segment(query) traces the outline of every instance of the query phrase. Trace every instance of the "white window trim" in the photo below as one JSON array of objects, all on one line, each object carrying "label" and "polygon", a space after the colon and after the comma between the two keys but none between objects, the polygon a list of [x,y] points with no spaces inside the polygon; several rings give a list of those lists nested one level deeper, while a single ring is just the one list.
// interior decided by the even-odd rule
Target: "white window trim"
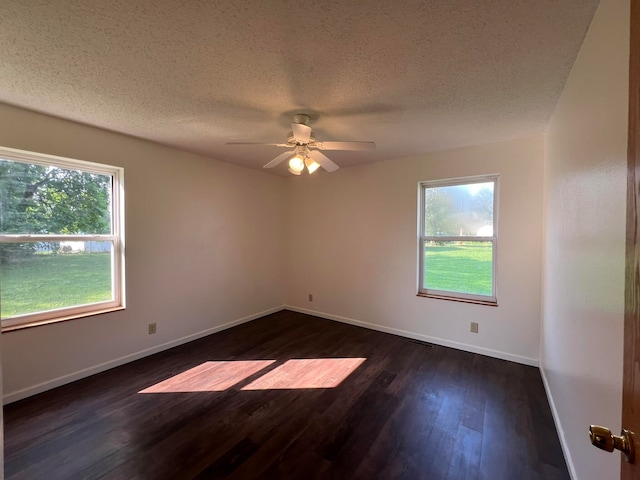
[{"label": "white window trim", "polygon": [[[463,177],[418,182],[418,265],[417,292],[418,296],[497,306],[497,297],[498,233],[499,223],[498,219],[499,191],[499,174],[491,174],[487,175]],[[477,183],[487,183],[494,182],[493,211],[493,235],[480,237],[472,236],[430,236],[424,235],[425,229],[425,192],[426,188],[462,185]],[[425,262],[424,253],[426,244],[430,241],[457,241],[492,242],[492,295],[481,295],[424,288]]]},{"label": "white window trim", "polygon": [[73,319],[118,310],[125,309],[124,222],[124,168],[45,154],[24,151],[0,146],[0,158],[18,162],[71,169],[96,174],[109,175],[113,178],[111,219],[112,223],[112,233],[103,235],[28,235],[0,234],[0,243],[33,243],[45,241],[106,241],[112,243],[112,300],[50,310],[42,312],[14,316],[1,320],[2,332]]}]

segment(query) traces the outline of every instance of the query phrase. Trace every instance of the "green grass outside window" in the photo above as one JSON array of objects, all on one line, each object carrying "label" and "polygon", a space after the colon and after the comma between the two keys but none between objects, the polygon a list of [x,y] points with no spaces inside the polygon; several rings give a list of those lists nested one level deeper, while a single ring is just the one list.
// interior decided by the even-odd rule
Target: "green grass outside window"
[{"label": "green grass outside window", "polygon": [[423,287],[428,289],[492,296],[492,244],[488,242],[470,242],[466,243],[448,242],[442,245],[428,244],[425,248],[425,256],[424,283]]},{"label": "green grass outside window", "polygon": [[74,254],[36,254],[29,258],[0,266],[1,318],[7,318],[12,316],[111,300],[112,296],[111,287],[111,255],[107,253],[76,253]]}]

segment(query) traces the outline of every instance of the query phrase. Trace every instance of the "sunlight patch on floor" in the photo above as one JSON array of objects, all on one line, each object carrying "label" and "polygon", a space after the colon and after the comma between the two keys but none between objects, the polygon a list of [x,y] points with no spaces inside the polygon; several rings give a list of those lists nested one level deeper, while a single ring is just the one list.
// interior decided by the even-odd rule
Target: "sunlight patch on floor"
[{"label": "sunlight patch on floor", "polygon": [[[275,389],[302,389],[335,388],[366,360],[366,358],[316,358],[312,359],[290,359],[241,388],[241,390],[248,391]],[[217,392],[224,391],[240,383],[264,369],[274,364],[276,360],[243,360],[239,361],[208,361],[140,391],[139,393],[176,393],[199,392]]]},{"label": "sunlight patch on floor", "polygon": [[366,360],[365,358],[325,358],[321,359],[291,359],[242,388],[242,390],[292,389],[335,388]]},{"label": "sunlight patch on floor", "polygon": [[226,390],[275,362],[277,360],[251,360],[247,361],[212,361],[206,362],[145,389],[138,393],[172,393],[195,392],[213,392]]}]

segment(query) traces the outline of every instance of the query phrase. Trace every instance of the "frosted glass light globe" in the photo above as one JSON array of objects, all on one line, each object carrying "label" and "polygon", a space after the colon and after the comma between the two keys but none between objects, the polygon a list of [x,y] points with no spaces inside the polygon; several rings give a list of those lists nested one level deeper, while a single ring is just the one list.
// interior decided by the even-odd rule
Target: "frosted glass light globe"
[{"label": "frosted glass light globe", "polygon": [[298,156],[294,156],[289,162],[289,167],[292,171],[297,172],[302,172],[305,166],[304,163],[303,159]]}]

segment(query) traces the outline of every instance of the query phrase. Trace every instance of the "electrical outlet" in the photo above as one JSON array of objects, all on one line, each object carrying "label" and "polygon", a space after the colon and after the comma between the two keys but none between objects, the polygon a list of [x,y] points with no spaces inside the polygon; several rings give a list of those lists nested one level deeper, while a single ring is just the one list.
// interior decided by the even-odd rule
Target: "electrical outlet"
[{"label": "electrical outlet", "polygon": [[148,326],[148,333],[151,334],[155,334],[156,332],[156,323],[150,323]]},{"label": "electrical outlet", "polygon": [[313,300],[313,294],[309,294],[308,297],[308,299],[311,303]]},{"label": "electrical outlet", "polygon": [[473,333],[478,333],[478,323],[476,322],[471,322],[470,327],[470,332]]}]

